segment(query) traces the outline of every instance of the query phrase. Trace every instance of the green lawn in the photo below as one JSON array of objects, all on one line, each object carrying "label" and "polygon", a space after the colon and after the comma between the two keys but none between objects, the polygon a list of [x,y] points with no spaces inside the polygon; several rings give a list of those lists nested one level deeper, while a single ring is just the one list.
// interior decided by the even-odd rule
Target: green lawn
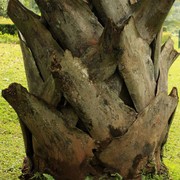
[{"label": "green lawn", "polygon": [[[22,163],[24,155],[25,156],[24,152],[23,141],[20,128],[19,126],[18,119],[16,115],[12,109],[1,96],[0,99],[0,180],[10,180],[17,179],[20,174],[20,170]],[[10,83],[15,82],[21,83],[22,85],[27,86],[25,80],[25,76],[21,53],[19,45],[15,44],[0,44],[0,91],[8,86]],[[165,147],[165,154],[164,161],[170,170],[170,174],[172,175],[173,180],[180,180],[180,133],[179,129],[180,125],[180,107],[178,107],[172,126],[169,136],[168,144]],[[169,84],[170,90],[174,85],[180,89],[180,58],[174,63],[169,73]]]},{"label": "green lawn", "polygon": [[[21,174],[20,168],[22,165],[23,157],[25,156],[24,152],[23,141],[19,124],[17,116],[14,111],[2,97],[0,97],[0,180],[8,180],[19,179],[16,177]],[[19,45],[13,44],[0,44],[0,91],[5,88],[7,88],[10,83],[14,82],[18,82],[26,86],[25,79],[24,69],[22,61],[22,57]]]},{"label": "green lawn", "polygon": [[12,23],[11,19],[0,16],[0,24],[13,24],[13,21]]},{"label": "green lawn", "polygon": [[[180,180],[180,103],[179,103],[170,131],[169,135],[168,142],[165,147],[165,151],[164,156],[165,154],[164,161],[165,163],[168,167],[170,171],[170,173],[173,178],[173,180]],[[170,69],[169,74],[169,80],[168,78],[169,86],[169,92],[174,86],[177,87],[178,87],[180,93],[180,56],[175,62]],[[179,50],[177,51],[180,51],[177,47],[178,44],[177,39],[173,38],[173,39],[175,43],[175,48]]]}]

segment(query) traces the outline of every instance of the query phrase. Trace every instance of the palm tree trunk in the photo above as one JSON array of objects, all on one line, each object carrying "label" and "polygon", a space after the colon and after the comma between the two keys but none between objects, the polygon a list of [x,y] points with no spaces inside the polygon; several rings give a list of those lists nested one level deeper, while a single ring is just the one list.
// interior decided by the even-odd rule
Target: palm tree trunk
[{"label": "palm tree trunk", "polygon": [[162,158],[163,149],[178,101],[177,89],[173,88],[169,96],[167,90],[167,84],[168,70],[179,54],[173,47],[173,43],[170,38],[161,48],[161,27],[174,1],[148,0],[139,1],[117,0],[110,1],[104,0],[89,1],[81,0],[54,0],[50,2],[46,0],[35,0],[41,12],[41,17],[26,9],[18,0],[9,0],[8,14],[18,28],[20,41],[26,72],[29,92],[19,84],[14,83],[2,92],[3,96],[17,112],[22,129],[27,157],[29,162],[29,170],[25,176],[35,172],[46,172],[58,179],[83,179],[90,174],[95,180],[103,176],[110,179],[112,173],[118,173],[125,179],[140,179],[143,174],[167,173]]}]

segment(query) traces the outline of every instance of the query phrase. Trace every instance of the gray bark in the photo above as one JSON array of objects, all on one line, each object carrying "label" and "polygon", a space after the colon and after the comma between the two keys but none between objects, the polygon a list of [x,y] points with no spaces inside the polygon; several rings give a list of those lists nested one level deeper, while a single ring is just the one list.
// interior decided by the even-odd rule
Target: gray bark
[{"label": "gray bark", "polygon": [[[170,38],[161,48],[161,27],[174,1],[159,1],[113,0],[108,1],[96,0],[54,0],[50,1],[36,0],[41,12],[41,17],[28,10],[17,0],[9,0],[8,14],[16,25],[20,32],[19,36],[25,67],[28,84],[29,92],[19,84],[13,84],[2,92],[3,97],[8,101],[18,114],[23,134],[27,158],[29,162],[29,171],[25,173],[25,177],[31,177],[35,171],[47,172],[57,179],[84,179],[87,175],[91,175],[96,179],[103,176],[110,180],[111,173],[119,173],[125,179],[140,179],[143,170],[153,174],[155,168],[159,174],[164,167],[161,154],[163,149],[178,101],[177,89],[173,88],[169,96],[167,90],[167,84],[168,70],[179,54],[173,47],[173,43]],[[149,162],[154,162],[154,167],[150,168]]]}]

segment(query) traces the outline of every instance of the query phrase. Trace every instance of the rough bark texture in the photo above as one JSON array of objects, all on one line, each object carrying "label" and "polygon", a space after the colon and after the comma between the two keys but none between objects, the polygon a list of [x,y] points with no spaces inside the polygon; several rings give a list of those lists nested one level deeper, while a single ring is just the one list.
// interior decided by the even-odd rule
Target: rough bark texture
[{"label": "rough bark texture", "polygon": [[170,38],[161,48],[161,27],[174,1],[148,0],[139,1],[135,0],[56,0],[49,1],[45,0],[35,0],[41,12],[41,17],[26,9],[18,0],[9,0],[8,14],[18,28],[20,41],[26,72],[29,92],[19,84],[14,83],[2,92],[3,96],[17,112],[23,134],[28,164],[28,171],[24,172],[24,177],[28,177],[36,171],[49,173],[57,179],[83,179],[90,174],[95,180],[102,176],[107,179],[111,179],[111,174],[118,173],[125,179],[141,179],[142,173],[165,173],[162,158],[163,146],[167,139],[168,133],[178,101],[178,93],[175,87],[169,96],[167,90],[168,70],[179,54],[173,47],[173,43]]}]

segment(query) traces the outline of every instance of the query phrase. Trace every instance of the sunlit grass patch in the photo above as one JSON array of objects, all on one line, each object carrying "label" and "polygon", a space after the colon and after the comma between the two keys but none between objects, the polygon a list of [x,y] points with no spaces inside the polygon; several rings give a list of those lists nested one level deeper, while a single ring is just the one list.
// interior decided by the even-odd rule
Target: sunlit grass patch
[{"label": "sunlit grass patch", "polygon": [[13,24],[13,21],[12,23],[11,19],[0,16],[0,24]]},{"label": "sunlit grass patch", "polygon": [[[22,136],[17,116],[11,106],[0,96],[0,180],[8,180],[17,179],[21,172],[20,167],[21,169],[23,158],[25,156],[24,151],[23,139]],[[11,82],[17,82],[22,84],[26,86],[25,76],[23,64],[22,57],[19,45],[15,44],[0,44],[0,93],[4,89],[8,87]]]},{"label": "sunlit grass patch", "polygon": [[[177,108],[173,122],[171,126],[170,132],[168,137],[168,141],[164,149],[164,161],[167,166],[168,166],[170,174],[173,180],[180,180],[180,129],[180,104],[178,104],[178,108]],[[173,87],[177,87],[180,93],[180,57],[178,57],[178,58],[174,63],[170,69],[169,74],[168,82],[169,88],[169,93]],[[172,40],[173,38],[175,44],[175,48],[180,52],[180,49],[178,49],[178,38],[176,37],[172,37]]]},{"label": "sunlit grass patch", "polygon": [[17,35],[3,34],[0,32],[0,43],[15,43],[15,44],[19,43],[18,35],[16,34]]}]

